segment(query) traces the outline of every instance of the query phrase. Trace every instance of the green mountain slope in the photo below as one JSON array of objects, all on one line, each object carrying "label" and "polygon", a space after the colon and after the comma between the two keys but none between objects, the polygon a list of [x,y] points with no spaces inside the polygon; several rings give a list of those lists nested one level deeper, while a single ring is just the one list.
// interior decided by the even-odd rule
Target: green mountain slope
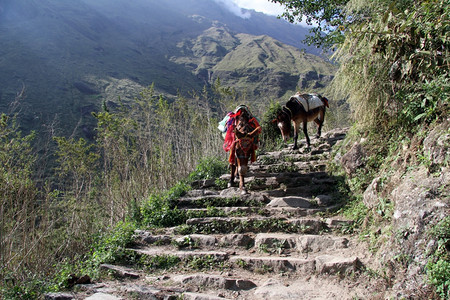
[{"label": "green mountain slope", "polygon": [[[268,17],[256,14],[253,20],[241,20],[213,1],[198,0],[161,3],[156,1],[136,1],[131,4],[125,1],[57,0],[28,1],[22,0],[5,0],[0,5],[0,105],[1,112],[12,112],[10,105],[15,99],[19,101],[21,125],[24,129],[42,131],[52,127],[52,132],[58,135],[77,133],[91,138],[94,119],[90,113],[99,110],[103,101],[112,102],[132,100],[142,88],[154,83],[158,92],[173,98],[178,92],[188,95],[193,91],[200,91],[204,86],[208,87],[218,78],[227,86],[246,92],[250,101],[261,104],[260,97],[277,98],[297,88],[319,88],[326,84],[333,71],[333,67],[318,57],[303,53],[297,48],[289,46],[267,36],[258,36],[236,30],[251,22],[259,24]],[[279,32],[273,19],[272,29],[265,31]],[[25,91],[21,97],[15,97],[24,85]],[[254,26],[249,26],[247,31],[258,32]]]},{"label": "green mountain slope", "polygon": [[255,36],[247,34],[233,34],[223,25],[218,24],[206,30],[196,38],[179,43],[180,57],[172,56],[171,61],[181,64],[206,82],[213,83],[218,77],[224,85],[233,87],[241,91],[246,90],[251,99],[257,99],[263,95],[266,99],[283,97],[287,93],[291,93],[298,89],[309,90],[318,90],[324,87],[333,77],[336,67],[317,56],[306,53],[296,48],[282,43],[268,36]]}]

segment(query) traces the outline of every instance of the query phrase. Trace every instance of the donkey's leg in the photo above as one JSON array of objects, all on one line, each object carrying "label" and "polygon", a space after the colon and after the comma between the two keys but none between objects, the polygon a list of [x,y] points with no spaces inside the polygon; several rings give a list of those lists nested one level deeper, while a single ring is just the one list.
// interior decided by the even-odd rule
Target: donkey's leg
[{"label": "donkey's leg", "polygon": [[315,122],[318,126],[318,130],[316,136],[318,139],[321,135],[321,132],[324,121],[325,113],[325,108],[323,108],[319,113],[319,117],[314,120]]},{"label": "donkey's leg", "polygon": [[303,123],[303,130],[306,140],[308,149],[309,147],[310,149],[310,139],[307,132],[307,123],[306,119]]},{"label": "donkey's leg", "polygon": [[231,170],[231,175],[230,179],[228,183],[228,187],[232,187],[234,185],[235,175],[236,177],[236,172],[237,170],[236,165],[232,164],[230,164]]},{"label": "donkey's leg", "polygon": [[240,189],[242,194],[246,194],[247,192],[245,186],[245,179],[244,179],[246,172],[247,174],[248,166],[248,161],[247,159],[243,159],[243,161],[238,160],[238,167],[239,177],[240,181],[239,186]]},{"label": "donkey's leg", "polygon": [[294,122],[294,145],[292,149],[294,150],[298,149],[298,143],[297,145],[298,138],[299,124],[296,122]]}]

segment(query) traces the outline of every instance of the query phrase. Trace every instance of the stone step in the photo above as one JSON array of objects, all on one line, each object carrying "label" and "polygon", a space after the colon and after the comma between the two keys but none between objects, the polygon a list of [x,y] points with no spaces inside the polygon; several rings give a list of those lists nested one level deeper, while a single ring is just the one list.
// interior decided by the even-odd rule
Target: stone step
[{"label": "stone step", "polygon": [[184,260],[193,258],[197,258],[213,259],[216,261],[224,261],[228,259],[230,254],[226,252],[222,251],[206,251],[195,249],[173,251],[173,249],[164,249],[160,247],[144,247],[142,248],[129,248],[128,250],[135,252],[139,254],[151,257],[166,255],[177,257],[181,260]]},{"label": "stone step", "polygon": [[185,292],[181,296],[183,300],[217,300],[232,299],[230,298],[226,298],[212,295],[200,293],[189,292]]},{"label": "stone step", "polygon": [[[224,262],[228,261],[232,267],[241,267],[251,271],[262,272],[299,272],[311,274],[347,274],[345,273],[356,271],[362,264],[356,256],[345,256],[345,251],[337,255],[333,254],[324,254],[318,251],[315,257],[310,254],[312,248],[319,251],[320,247],[326,247],[328,242],[335,249],[341,249],[346,247],[347,243],[345,240],[332,239],[319,241],[312,237],[297,240],[292,236],[285,236],[282,240],[288,245],[292,247],[300,247],[308,253],[304,258],[297,255],[290,254],[281,256],[259,251],[242,251],[239,253],[234,250],[228,251],[208,251],[192,249],[174,251],[173,249],[157,247],[134,248],[129,250],[133,251],[139,254],[151,257],[164,256],[170,256],[177,257],[182,261],[193,259],[204,259],[209,261],[212,259],[216,262]],[[255,239],[255,245],[268,245],[275,246],[275,242],[281,240],[280,237],[268,236],[260,236]],[[112,266],[111,269],[119,269],[123,267]]]},{"label": "stone step", "polygon": [[285,252],[285,249],[295,250],[301,253],[317,253],[319,252],[324,253],[340,249],[348,249],[349,240],[344,237],[339,237],[327,235],[305,235],[289,234],[267,233],[258,233],[254,239],[255,248],[276,249],[280,252]]},{"label": "stone step", "polygon": [[176,202],[177,208],[195,208],[218,207],[242,206],[253,207],[261,207],[270,201],[267,195],[258,193],[253,193],[245,195],[240,195],[239,197],[234,194],[239,189],[228,189],[229,194],[209,195],[192,197],[190,196],[186,196],[179,198]]},{"label": "stone step", "polygon": [[318,185],[312,186],[288,187],[282,184],[281,183],[280,187],[262,191],[261,192],[265,194],[270,198],[276,197],[280,197],[297,196],[308,198],[312,198],[318,195],[322,195],[326,194],[330,195],[335,192],[335,187],[330,185],[326,186],[322,186]]},{"label": "stone step", "polygon": [[[257,161],[249,165],[249,172],[253,173],[261,173],[266,172],[270,173],[283,172],[296,172],[300,173],[305,174],[311,170],[317,168],[320,166],[325,165],[329,158],[324,154],[319,156],[307,157],[301,157],[301,158],[293,156],[276,159],[271,158],[268,156],[261,158],[261,161]],[[266,163],[269,159],[273,160],[270,163]]]},{"label": "stone step", "polygon": [[274,232],[297,233],[317,233],[326,229],[325,224],[323,221],[316,219],[309,219],[297,218],[293,219],[266,217],[251,217],[221,217],[199,218],[193,218],[186,221],[187,225],[192,227],[195,231],[192,233],[233,233],[256,232]]},{"label": "stone step", "polygon": [[156,246],[171,245],[181,248],[186,247],[197,248],[202,247],[200,248],[235,247],[240,247],[251,248],[254,244],[254,234],[237,234],[215,235],[200,234],[180,235],[171,236],[169,235],[154,235],[150,232],[138,230],[136,233],[136,243],[139,245],[152,245]]},{"label": "stone step", "polygon": [[[253,248],[263,251],[271,252],[288,253],[292,254],[293,252],[304,253],[327,253],[331,251],[348,248],[349,242],[348,238],[329,235],[305,235],[278,233],[239,234],[213,235],[197,234],[172,236],[166,235],[152,235],[151,233],[143,231],[137,231],[136,244],[143,246],[165,246],[170,245],[177,248],[206,249],[214,249],[227,247],[227,249],[240,247],[249,250]],[[120,270],[121,274],[128,274],[124,271]],[[126,278],[126,275],[121,276]]]},{"label": "stone step", "polygon": [[231,290],[236,290],[234,291],[243,290],[249,290],[255,288],[257,285],[252,281],[248,279],[244,279],[231,277],[227,277],[219,275],[208,274],[200,273],[196,273],[192,274],[184,275],[179,275],[172,278],[173,281],[177,283],[186,285],[193,284],[197,286],[201,286],[209,288]]},{"label": "stone step", "polygon": [[330,255],[324,255],[313,258],[308,258],[306,259],[294,257],[258,256],[234,256],[229,259],[233,266],[240,267],[257,272],[293,272],[312,275],[315,274],[348,274],[356,271],[361,268],[362,264],[360,260],[355,256],[349,257],[345,257]]},{"label": "stone step", "polygon": [[115,265],[107,264],[101,264],[100,266],[100,270],[106,271],[110,273],[112,273],[113,276],[117,278],[125,278],[138,279],[141,275],[138,271],[133,269]]},{"label": "stone step", "polygon": [[[310,216],[319,212],[325,212],[327,208],[308,209],[296,207],[282,206],[277,207],[271,206],[264,207],[221,207],[215,208],[221,216],[256,216],[256,215],[268,217],[284,217],[288,216],[291,217],[295,217]],[[184,208],[194,213],[198,213],[198,215],[206,214],[209,210],[206,208]]]}]

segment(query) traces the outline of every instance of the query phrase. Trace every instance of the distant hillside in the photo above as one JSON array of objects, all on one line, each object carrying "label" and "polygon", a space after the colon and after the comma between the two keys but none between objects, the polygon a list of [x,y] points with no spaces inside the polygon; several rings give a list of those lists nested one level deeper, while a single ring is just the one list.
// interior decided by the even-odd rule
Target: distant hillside
[{"label": "distant hillside", "polygon": [[[43,130],[52,124],[58,134],[67,134],[76,131],[91,137],[90,125],[93,121],[90,112],[99,110],[103,100],[132,99],[144,87],[154,83],[157,91],[171,96],[179,92],[186,93],[207,87],[219,77],[224,85],[247,91],[250,99],[256,102],[280,97],[297,88],[322,88],[333,75],[333,67],[316,56],[302,52],[300,48],[306,29],[263,14],[252,12],[252,17],[248,19],[240,18],[212,0],[173,0],[169,1],[137,0],[131,2],[123,0],[5,0],[0,5],[0,97],[0,111],[8,113],[10,103],[16,98],[16,94],[25,86],[25,94],[17,99],[21,102],[21,124],[26,129]],[[318,49],[306,48],[314,52]]]}]

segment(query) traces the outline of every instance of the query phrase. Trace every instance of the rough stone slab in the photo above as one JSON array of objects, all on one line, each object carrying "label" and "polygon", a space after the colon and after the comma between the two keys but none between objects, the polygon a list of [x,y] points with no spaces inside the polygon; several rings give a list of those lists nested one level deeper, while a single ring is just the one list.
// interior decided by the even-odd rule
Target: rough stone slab
[{"label": "rough stone slab", "polygon": [[298,235],[287,234],[269,233],[261,233],[256,235],[255,240],[255,247],[257,248],[261,246],[259,245],[266,245],[271,248],[277,246],[277,243],[278,244],[283,247],[283,248],[288,249],[296,248],[297,238],[298,240]]},{"label": "rough stone slab", "polygon": [[110,294],[102,293],[96,293],[84,299],[87,300],[121,300],[124,298],[120,298]]},{"label": "rough stone slab", "polygon": [[213,246],[217,244],[217,240],[216,237],[210,235],[196,234],[190,234],[192,235],[188,235],[181,237],[177,238],[175,241],[178,243],[183,243],[187,240],[191,239],[196,245],[200,246],[204,246],[208,247],[209,246]]},{"label": "rough stone slab", "polygon": [[203,189],[195,189],[186,192],[186,197],[199,197],[211,195],[217,195],[220,193],[218,192],[213,190]]},{"label": "rough stone slab", "polygon": [[277,272],[281,271],[300,272],[308,273],[312,274],[315,270],[315,261],[311,260],[288,257],[258,257],[238,256],[229,258],[231,263],[237,266],[241,266],[243,265],[252,269],[258,268],[263,270],[268,268],[269,269]]},{"label": "rough stone slab", "polygon": [[197,286],[204,286],[221,289],[234,290],[248,290],[256,287],[256,284],[249,280],[238,279],[234,278],[228,278],[221,276],[216,275],[200,274],[193,274],[191,275],[182,275],[174,277],[173,280],[180,283],[185,284],[194,284]]},{"label": "rough stone slab", "polygon": [[168,235],[155,235],[149,232],[142,230],[137,230],[135,231],[136,239],[137,243],[152,244],[166,245],[171,243],[172,239],[172,237]]},{"label": "rough stone slab", "polygon": [[253,217],[214,217],[200,218],[196,218],[188,219],[186,222],[187,225],[210,224],[209,223],[213,222],[217,222],[219,224],[227,224],[230,222],[236,221],[249,222],[256,221],[269,220],[274,218],[266,217],[255,216]]},{"label": "rough stone slab", "polygon": [[307,233],[318,233],[322,230],[324,229],[324,224],[321,220],[313,219],[290,219],[289,222],[298,226],[300,226],[303,228],[302,232]]},{"label": "rough stone slab", "polygon": [[219,260],[226,260],[228,257],[228,253],[224,252],[216,251],[199,251],[195,250],[177,251],[162,251],[161,249],[154,247],[156,248],[136,249],[129,249],[138,253],[150,256],[165,255],[170,255],[179,257],[181,259],[192,257],[200,257],[211,256]]},{"label": "rough stone slab", "polygon": [[308,216],[309,212],[309,210],[304,208],[284,207],[270,207],[272,208],[268,208],[265,210],[271,214],[269,215],[283,215],[284,217],[288,216],[293,217],[301,217]]},{"label": "rough stone slab", "polygon": [[348,239],[341,237],[336,237],[317,235],[304,235],[299,237],[298,236],[297,248],[300,252],[307,253],[311,253],[329,250],[348,248]]},{"label": "rough stone slab", "polygon": [[332,203],[333,199],[333,197],[329,195],[319,195],[314,198],[314,199],[317,203],[317,205],[322,206],[328,206]]},{"label": "rough stone slab", "polygon": [[161,290],[145,286],[139,285],[125,285],[120,287],[120,292],[121,290],[122,294],[125,293],[129,294],[131,299],[137,299],[156,300],[161,299],[161,298],[157,296],[161,293]]},{"label": "rough stone slab", "polygon": [[344,226],[349,226],[353,225],[353,221],[349,220],[331,219],[327,219],[325,222],[328,227],[331,228],[340,228]]},{"label": "rough stone slab", "polygon": [[45,300],[69,300],[74,299],[74,295],[73,295],[69,293],[47,293],[49,294],[45,294],[44,297]]},{"label": "rough stone slab", "polygon": [[316,271],[321,274],[338,274],[336,273],[344,274],[355,271],[357,270],[360,263],[359,259],[356,257],[340,257],[328,255],[320,256],[315,258],[316,264]]},{"label": "rough stone slab", "polygon": [[291,300],[295,299],[300,300],[308,300],[312,299],[317,300],[332,300],[367,299],[365,298],[356,297],[357,293],[358,292],[350,291],[338,282],[338,283],[327,281],[322,278],[318,279],[314,278],[310,280],[300,279],[287,286],[282,282],[275,279],[271,278],[255,289],[255,299],[284,300]]},{"label": "rough stone slab", "polygon": [[249,235],[245,234],[227,234],[229,235],[224,235],[220,240],[220,244],[223,246],[227,246],[227,245],[243,247],[253,246],[254,244],[254,238]]},{"label": "rough stone slab", "polygon": [[100,268],[105,270],[112,271],[116,277],[136,279],[140,277],[140,274],[136,271],[132,269],[126,268],[125,267],[108,264],[104,264],[100,265]]},{"label": "rough stone slab", "polygon": [[183,293],[183,300],[223,300],[228,298],[224,298],[216,296],[206,294],[202,294],[198,293],[186,292],[188,293]]},{"label": "rough stone slab", "polygon": [[273,198],[271,202],[266,206],[271,207],[284,207],[303,208],[309,208],[312,206],[309,200],[309,199],[303,197],[289,196],[287,197]]}]

